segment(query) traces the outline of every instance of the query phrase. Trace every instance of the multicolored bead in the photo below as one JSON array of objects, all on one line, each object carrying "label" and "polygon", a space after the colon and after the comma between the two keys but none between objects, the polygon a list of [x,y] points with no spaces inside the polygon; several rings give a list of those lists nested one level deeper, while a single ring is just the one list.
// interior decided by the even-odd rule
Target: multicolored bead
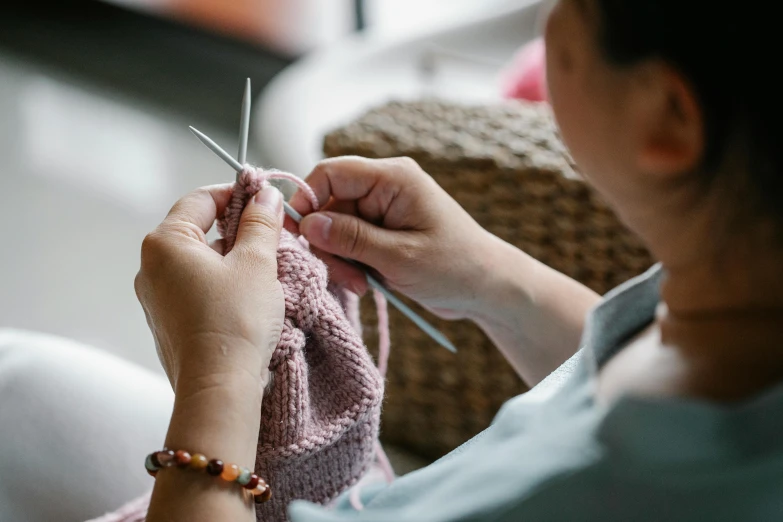
[{"label": "multicolored bead", "polygon": [[271,488],[265,485],[263,486],[259,485],[255,490],[253,490],[254,499],[256,503],[262,503],[266,502],[270,500],[272,496]]},{"label": "multicolored bead", "polygon": [[158,452],[155,454],[158,462],[162,468],[170,467],[176,465],[175,458],[175,452],[171,450],[164,450]]},{"label": "multicolored bead", "polygon": [[213,476],[219,476],[223,471],[224,465],[223,461],[217,459],[213,459],[208,462],[206,469],[207,473]]},{"label": "multicolored bead", "polygon": [[240,471],[239,475],[236,480],[239,485],[245,486],[249,483],[253,474],[250,469],[242,467]]},{"label": "multicolored bead", "polygon": [[199,453],[191,455],[190,467],[195,470],[200,470],[206,468],[208,465],[209,461],[205,455]]},{"label": "multicolored bead", "polygon": [[234,482],[238,477],[240,472],[239,467],[235,464],[226,464],[220,476],[224,480],[228,482]]},{"label": "multicolored bead", "polygon": [[192,458],[190,454],[186,451],[182,450],[175,451],[175,461],[178,466],[183,467],[188,466]]},{"label": "multicolored bead", "polygon": [[154,453],[147,456],[145,460],[145,469],[149,472],[155,472],[161,467],[157,463],[157,459],[153,460],[154,456]]},{"label": "multicolored bead", "polygon": [[159,452],[153,452],[152,454],[148,455],[148,459],[149,458],[152,465],[155,469],[159,469],[161,466],[160,462],[158,461],[157,454]]},{"label": "multicolored bead", "polygon": [[243,485],[244,488],[252,491],[253,490],[258,486],[259,482],[259,478],[256,474],[252,473],[247,483]]},{"label": "multicolored bead", "polygon": [[184,468],[188,467],[194,470],[200,470],[205,469],[208,474],[214,476],[219,476],[227,482],[236,482],[253,495],[256,503],[267,502],[272,496],[271,490],[265,481],[249,469],[231,463],[227,464],[218,459],[208,460],[206,456],[199,453],[191,454],[184,450],[174,451],[166,449],[149,454],[145,459],[145,469],[154,478],[161,469],[176,466]]}]

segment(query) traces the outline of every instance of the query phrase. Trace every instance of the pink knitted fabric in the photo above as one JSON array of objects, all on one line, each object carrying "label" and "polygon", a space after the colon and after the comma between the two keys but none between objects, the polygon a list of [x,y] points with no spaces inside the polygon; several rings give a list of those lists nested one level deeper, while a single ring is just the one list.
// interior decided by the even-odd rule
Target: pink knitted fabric
[{"label": "pink knitted fabric", "polygon": [[[286,505],[296,498],[326,505],[358,481],[371,465],[377,448],[381,403],[383,395],[383,379],[367,351],[359,335],[349,322],[342,304],[327,288],[327,271],[325,265],[310,252],[303,242],[284,230],[281,235],[278,253],[278,278],[282,285],[285,298],[285,319],[282,335],[270,365],[271,382],[264,394],[255,472],[269,483],[273,492],[272,500],[257,507],[257,520],[267,522],[286,521]],[[233,245],[242,211],[250,198],[272,177],[290,179],[288,174],[258,170],[247,166],[235,186],[231,202],[218,226],[229,250]],[[102,522],[126,522],[142,520],[148,504],[148,498],[135,501],[118,512],[94,520]],[[388,337],[381,358],[385,362],[388,351]],[[318,201],[311,195],[315,207]]]}]

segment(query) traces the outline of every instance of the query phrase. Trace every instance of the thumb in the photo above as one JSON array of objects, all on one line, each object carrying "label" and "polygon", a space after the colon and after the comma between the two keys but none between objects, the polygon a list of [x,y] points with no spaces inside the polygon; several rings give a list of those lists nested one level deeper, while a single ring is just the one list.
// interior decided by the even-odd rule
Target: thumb
[{"label": "thumb", "polygon": [[312,245],[326,252],[363,263],[381,271],[389,262],[393,262],[402,247],[402,232],[383,229],[354,216],[332,212],[316,212],[305,216],[300,224],[300,231]]},{"label": "thumb", "polygon": [[254,255],[275,255],[277,250],[280,232],[283,221],[283,204],[282,195],[276,187],[266,186],[256,193],[244,209],[241,216],[234,249],[250,253]]}]

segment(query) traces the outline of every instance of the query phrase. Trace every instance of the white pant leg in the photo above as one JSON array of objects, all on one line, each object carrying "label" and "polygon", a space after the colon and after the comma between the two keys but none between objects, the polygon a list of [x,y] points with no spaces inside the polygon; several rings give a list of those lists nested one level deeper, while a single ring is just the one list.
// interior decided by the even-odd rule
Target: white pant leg
[{"label": "white pant leg", "polygon": [[152,488],[152,480],[144,470],[143,463],[146,454],[162,446],[171,414],[173,394],[167,379],[106,353],[60,338],[11,330],[0,330],[0,522],[53,521],[61,522],[82,521],[115,509]]}]

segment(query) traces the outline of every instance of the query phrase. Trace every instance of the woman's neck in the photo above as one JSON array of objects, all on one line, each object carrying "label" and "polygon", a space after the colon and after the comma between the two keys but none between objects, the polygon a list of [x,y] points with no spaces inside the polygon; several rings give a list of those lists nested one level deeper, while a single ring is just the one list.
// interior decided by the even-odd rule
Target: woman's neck
[{"label": "woman's neck", "polygon": [[708,257],[709,248],[704,248],[705,255],[701,258],[694,256],[688,263],[680,263],[662,260],[666,272],[661,289],[662,300],[666,303],[670,314],[682,319],[714,316],[719,317],[754,315],[777,310],[783,313],[783,252],[769,248],[765,251],[753,251],[739,244],[732,250],[726,249],[721,253]]},{"label": "woman's neck", "polygon": [[703,195],[699,184],[690,183],[678,188],[647,187],[645,202],[643,197],[627,214],[628,221],[644,240],[655,257],[662,262],[667,273],[661,289],[662,297],[671,314],[683,317],[692,315],[746,313],[756,310],[783,307],[783,240],[781,236],[781,225],[771,218],[751,217],[732,217],[727,207],[727,188],[716,188],[714,194]]},{"label": "woman's neck", "polygon": [[[620,210],[625,220],[643,239],[655,257],[662,262],[665,274],[661,287],[662,302],[646,343],[639,343],[642,363],[633,377],[638,381],[648,380],[650,390],[719,400],[736,400],[746,398],[772,385],[783,381],[783,243],[780,239],[780,225],[772,219],[746,217],[744,222],[729,213],[734,200],[742,201],[740,194],[732,193],[730,184],[713,183],[711,192],[705,193],[703,183],[696,180],[677,184],[652,183],[638,190]],[[729,176],[720,179],[735,179]]]},{"label": "woman's neck", "polygon": [[783,249],[771,247],[752,249],[747,241],[737,241],[733,249],[720,249],[720,255],[708,255],[710,249],[702,247],[702,258],[692,252],[683,257],[691,262],[664,261],[665,275],[661,288],[662,304],[657,319],[660,328],[662,345],[672,349],[692,368],[693,388],[712,398],[730,400],[743,399],[783,380]]}]

